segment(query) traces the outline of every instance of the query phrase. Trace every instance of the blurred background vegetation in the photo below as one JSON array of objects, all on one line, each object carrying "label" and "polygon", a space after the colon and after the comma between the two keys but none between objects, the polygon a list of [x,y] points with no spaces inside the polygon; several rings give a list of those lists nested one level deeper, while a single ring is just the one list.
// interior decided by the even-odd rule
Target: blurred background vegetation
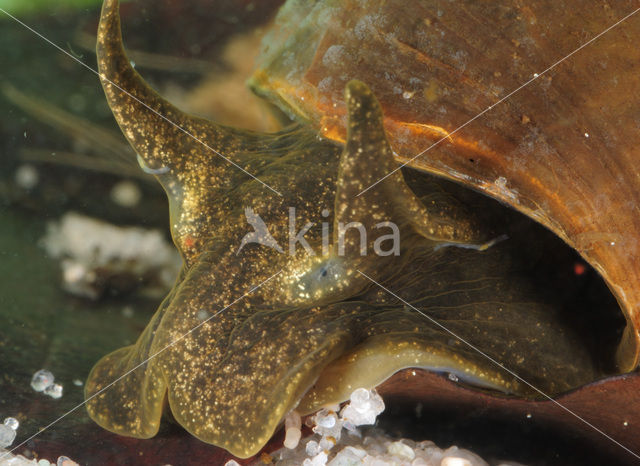
[{"label": "blurred background vegetation", "polygon": [[[80,8],[91,8],[101,4],[101,0],[59,0],[53,4],[47,0],[31,0],[27,1],[21,0],[0,0],[0,8],[13,15],[42,14],[52,13],[52,8],[57,12],[64,10],[76,10]],[[1,19],[6,20],[6,17]]]}]

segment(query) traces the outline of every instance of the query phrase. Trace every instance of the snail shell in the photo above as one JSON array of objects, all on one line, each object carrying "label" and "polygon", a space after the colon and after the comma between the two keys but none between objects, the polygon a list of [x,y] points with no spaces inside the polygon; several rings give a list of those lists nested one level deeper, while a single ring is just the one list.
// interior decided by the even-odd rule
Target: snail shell
[{"label": "snail shell", "polygon": [[637,78],[640,67],[640,15],[629,16],[636,6],[631,1],[595,5],[585,0],[486,3],[469,0],[459,2],[380,0],[342,2],[293,0],[286,3],[265,43],[265,50],[250,85],[293,116],[313,122],[327,137],[344,141],[345,111],[341,90],[354,77],[368,83],[383,107],[389,140],[400,162],[451,179],[495,198],[543,224],[571,246],[600,273],[619,302],[628,322],[615,357],[620,371],[632,371],[638,364],[640,353],[640,172],[637,165],[640,154],[640,82]]}]

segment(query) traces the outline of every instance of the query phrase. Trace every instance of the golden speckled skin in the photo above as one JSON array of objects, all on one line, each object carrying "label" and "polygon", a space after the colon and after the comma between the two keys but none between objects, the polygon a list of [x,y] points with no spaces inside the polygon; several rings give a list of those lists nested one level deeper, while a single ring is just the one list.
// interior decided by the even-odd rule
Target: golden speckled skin
[{"label": "golden speckled skin", "polygon": [[[365,84],[353,81],[346,88],[349,123],[346,147],[321,139],[312,128],[294,127],[273,135],[242,132],[182,113],[151,90],[131,66],[122,47],[117,0],[105,0],[98,34],[98,58],[103,87],[116,119],[145,166],[155,171],[170,200],[172,236],[185,261],[180,278],[136,343],[105,356],[94,367],[85,386],[88,398],[127,372],[132,372],[86,403],[91,417],[108,431],[144,439],[156,435],[166,402],[178,423],[201,440],[223,447],[241,458],[254,454],[266,443],[290,409],[311,412],[325,404],[343,401],[357,386],[373,386],[403,367],[428,367],[465,374],[469,382],[530,397],[530,390],[370,281],[368,275],[545,390],[555,394],[593,378],[592,362],[556,324],[546,306],[530,301],[524,287],[509,275],[508,258],[499,246],[483,252],[453,247],[436,248],[437,244],[476,243],[490,239],[451,197],[433,190],[425,203],[412,192],[399,171],[359,197],[355,195],[397,166],[385,137],[380,106]],[[296,231],[309,220],[316,224],[304,238],[319,252],[322,221],[330,221],[333,238],[328,253],[311,256],[299,247],[293,256],[256,244],[248,244],[237,254],[242,238],[250,229],[243,214],[247,206],[260,215],[279,244],[287,244],[290,206],[296,208]],[[378,256],[372,253],[376,223],[392,221],[401,229],[401,255]],[[358,221],[367,227],[369,255],[361,256],[358,235],[348,235],[343,255],[336,252],[337,223]]]}]

